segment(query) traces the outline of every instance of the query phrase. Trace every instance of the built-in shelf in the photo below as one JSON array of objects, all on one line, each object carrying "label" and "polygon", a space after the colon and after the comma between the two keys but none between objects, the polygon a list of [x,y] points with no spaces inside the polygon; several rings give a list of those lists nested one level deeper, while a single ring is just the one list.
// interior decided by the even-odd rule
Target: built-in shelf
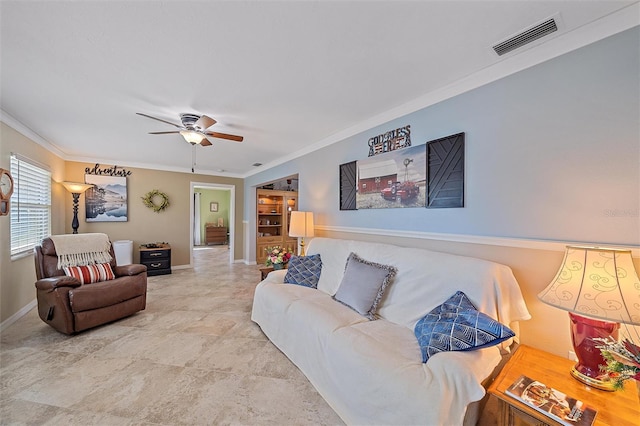
[{"label": "built-in shelf", "polygon": [[261,264],[265,262],[266,258],[266,253],[265,249],[276,245],[293,250],[297,247],[297,239],[288,236],[289,221],[291,211],[297,210],[297,192],[289,191],[281,191],[257,189],[256,220],[256,255],[257,263]]}]

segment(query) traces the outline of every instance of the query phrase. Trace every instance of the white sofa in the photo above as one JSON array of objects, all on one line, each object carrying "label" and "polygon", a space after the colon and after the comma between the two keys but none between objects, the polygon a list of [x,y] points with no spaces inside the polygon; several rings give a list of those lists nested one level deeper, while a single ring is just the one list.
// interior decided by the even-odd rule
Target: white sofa
[{"label": "white sofa", "polygon": [[[307,255],[321,254],[322,270],[317,289],[291,284],[283,284],[286,270],[272,272],[256,287],[251,319],[258,324],[269,339],[301,370],[327,402],[347,424],[442,425],[462,424],[468,404],[481,399],[486,394],[481,382],[490,375],[501,359],[500,347],[496,346],[470,351],[441,352],[430,357],[427,363],[422,362],[421,351],[414,333],[416,322],[459,290],[463,291],[480,311],[508,326],[517,333],[517,321],[530,318],[518,285],[510,269],[503,265],[479,259],[384,244],[323,238],[314,238],[308,246]],[[378,309],[379,319],[371,321],[332,298],[341,283],[346,261],[351,251],[366,260],[396,267],[397,273],[382,299]]]}]

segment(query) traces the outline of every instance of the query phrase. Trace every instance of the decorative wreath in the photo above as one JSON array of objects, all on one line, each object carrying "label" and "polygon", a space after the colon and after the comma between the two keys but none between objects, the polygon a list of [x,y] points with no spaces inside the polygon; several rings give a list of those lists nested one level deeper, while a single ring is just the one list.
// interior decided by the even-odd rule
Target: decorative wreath
[{"label": "decorative wreath", "polygon": [[[157,213],[165,209],[170,205],[168,196],[164,193],[156,189],[154,189],[146,194],[145,196],[141,198],[146,206],[152,209]],[[162,201],[159,203],[154,202],[157,196]]]}]

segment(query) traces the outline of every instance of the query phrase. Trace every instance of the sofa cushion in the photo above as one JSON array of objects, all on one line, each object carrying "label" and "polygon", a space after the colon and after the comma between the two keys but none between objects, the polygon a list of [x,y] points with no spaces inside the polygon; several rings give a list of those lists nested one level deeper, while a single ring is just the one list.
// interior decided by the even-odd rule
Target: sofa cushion
[{"label": "sofa cushion", "polygon": [[396,274],[397,270],[395,267],[368,261],[361,258],[356,253],[351,253],[347,260],[344,275],[334,299],[352,308],[357,312],[371,320],[375,319],[375,316],[378,304],[384,293],[386,288]]},{"label": "sofa cushion", "polygon": [[322,254],[323,269],[318,284],[317,289],[327,294],[332,296],[336,294],[344,273],[344,268],[350,253],[359,251],[351,248],[351,244],[347,241],[337,244],[333,239],[318,237],[314,237],[307,246],[306,255]]},{"label": "sofa cushion", "polygon": [[63,267],[65,275],[73,277],[77,279],[83,284],[94,283],[104,281],[113,280],[115,276],[110,264],[108,263],[100,263],[102,264],[97,264],[78,266]]},{"label": "sofa cushion", "polygon": [[320,254],[309,256],[294,256],[289,260],[287,272],[284,281],[285,283],[301,285],[313,288],[317,288],[318,282],[320,277],[322,266],[322,262]]},{"label": "sofa cushion", "polygon": [[483,313],[479,312],[463,292],[458,291],[450,298],[430,312],[417,322],[414,331],[421,348],[423,362],[427,362],[430,356],[442,351],[465,351],[478,349],[499,344],[503,341],[515,336],[512,330]]}]

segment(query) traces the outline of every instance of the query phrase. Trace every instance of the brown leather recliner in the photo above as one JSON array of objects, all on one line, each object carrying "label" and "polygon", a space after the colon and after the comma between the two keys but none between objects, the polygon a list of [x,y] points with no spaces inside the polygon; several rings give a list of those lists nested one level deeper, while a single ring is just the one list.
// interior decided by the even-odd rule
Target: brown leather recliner
[{"label": "brown leather recliner", "polygon": [[75,278],[65,275],[63,270],[57,268],[58,259],[53,241],[49,238],[42,240],[42,245],[35,247],[35,261],[36,275],[38,280],[35,284],[37,291],[38,312],[41,319],[60,332],[67,334],[74,334],[87,329],[123,318],[145,309],[147,282],[146,266],[139,264],[116,266],[115,256],[111,245],[110,253],[112,257],[111,265],[116,279],[89,284],[82,284]]}]

